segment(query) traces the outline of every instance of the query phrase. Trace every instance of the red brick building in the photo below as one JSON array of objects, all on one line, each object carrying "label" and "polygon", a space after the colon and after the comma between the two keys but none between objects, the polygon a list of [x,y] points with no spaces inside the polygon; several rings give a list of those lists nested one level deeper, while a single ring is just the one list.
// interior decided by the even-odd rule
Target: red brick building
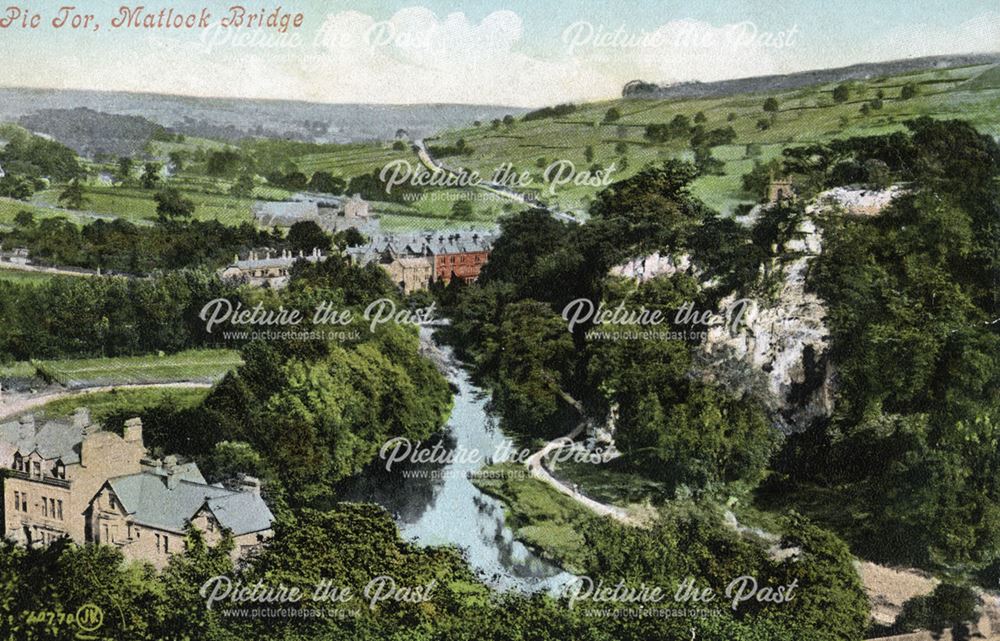
[{"label": "red brick building", "polygon": [[486,249],[475,249],[436,254],[434,257],[435,279],[448,284],[453,277],[468,283],[476,280],[483,266],[488,261],[490,252]]}]

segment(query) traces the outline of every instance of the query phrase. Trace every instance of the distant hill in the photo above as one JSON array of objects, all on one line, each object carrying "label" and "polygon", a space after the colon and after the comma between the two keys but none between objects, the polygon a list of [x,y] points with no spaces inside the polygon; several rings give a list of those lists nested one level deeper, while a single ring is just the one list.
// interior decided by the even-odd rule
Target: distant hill
[{"label": "distant hill", "polygon": [[30,131],[47,135],[73,149],[80,155],[91,157],[100,154],[119,156],[138,154],[156,132],[163,131],[163,127],[140,116],[128,116],[104,113],[81,107],[73,109],[45,109],[20,117],[17,123]]},{"label": "distant hill", "polygon": [[[186,135],[234,141],[249,137],[264,137],[319,142],[343,143],[391,139],[402,129],[412,138],[427,136],[444,129],[470,125],[477,120],[487,122],[507,114],[521,115],[526,109],[500,106],[444,104],[390,105],[358,104],[325,104],[291,101],[276,101],[241,99],[219,99],[138,93],[12,88],[0,88],[0,121],[15,122],[27,117],[26,122],[44,123],[52,131],[56,126],[47,110],[88,110],[62,114],[84,129],[104,130],[107,120],[99,124],[93,113],[138,117],[153,126],[158,125]],[[101,148],[102,140],[81,138],[82,131],[65,142],[79,149]],[[49,133],[58,139],[70,132],[71,124],[59,125],[62,134]],[[136,121],[120,121],[130,128],[141,125]]]},{"label": "distant hill", "polygon": [[783,91],[818,85],[856,80],[863,80],[927,69],[951,68],[1000,62],[1000,53],[994,54],[981,54],[934,56],[875,63],[866,63],[837,68],[816,70],[779,75],[771,75],[710,82],[689,82],[661,85],[640,80],[633,81],[625,85],[622,94],[624,98],[657,99],[704,98]]},{"label": "distant hill", "polygon": [[963,83],[961,88],[970,89],[995,89],[1000,88],[1000,64],[987,69],[975,77]]}]

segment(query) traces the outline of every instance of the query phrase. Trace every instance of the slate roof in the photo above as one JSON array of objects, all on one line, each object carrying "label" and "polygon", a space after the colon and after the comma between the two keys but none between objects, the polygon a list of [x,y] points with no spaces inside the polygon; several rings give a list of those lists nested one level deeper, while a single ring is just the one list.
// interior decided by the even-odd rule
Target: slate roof
[{"label": "slate roof", "polygon": [[234,535],[239,535],[264,530],[270,528],[274,518],[268,507],[257,493],[247,491],[230,493],[229,495],[207,500],[208,507],[219,521],[222,526],[231,530]]},{"label": "slate roof", "polygon": [[364,264],[388,254],[395,256],[421,256],[490,251],[497,236],[493,231],[473,231],[429,232],[409,234],[389,234],[376,236],[365,246],[348,248],[347,252],[355,261]]},{"label": "slate roof", "polygon": [[234,492],[221,487],[180,479],[173,488],[169,488],[167,476],[151,473],[140,473],[110,479],[108,483],[125,509],[137,523],[169,531],[182,532],[188,523],[206,503],[223,527],[228,528],[236,535],[265,530],[271,527],[274,517],[260,496],[252,492]]},{"label": "slate roof", "polygon": [[23,457],[37,451],[44,460],[60,459],[67,465],[79,463],[83,432],[83,428],[72,424],[53,421],[46,422],[37,432],[31,424],[26,425],[16,421],[0,424],[0,441],[10,443]]}]

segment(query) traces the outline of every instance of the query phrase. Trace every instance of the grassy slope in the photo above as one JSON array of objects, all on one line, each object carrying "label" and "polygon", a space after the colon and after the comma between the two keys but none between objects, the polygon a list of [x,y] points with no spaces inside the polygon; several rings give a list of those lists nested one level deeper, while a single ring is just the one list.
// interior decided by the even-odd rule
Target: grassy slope
[{"label": "grassy slope", "polygon": [[[708,99],[658,100],[622,99],[586,104],[568,116],[523,122],[494,129],[490,124],[443,133],[429,143],[449,146],[462,137],[473,151],[468,155],[443,159],[452,167],[461,166],[487,177],[508,162],[516,173],[529,172],[533,183],[522,191],[535,191],[546,201],[567,210],[584,211],[600,186],[564,185],[551,195],[543,175],[543,167],[556,160],[569,160],[581,171],[590,168],[584,150],[593,148],[594,162],[605,168],[615,164],[614,180],[625,178],[649,164],[671,158],[692,158],[687,138],[652,144],[642,136],[646,125],[668,123],[675,115],[705,113],[707,129],[732,126],[738,135],[735,144],[715,148],[714,156],[725,163],[723,176],[703,176],[694,183],[694,193],[715,209],[730,213],[739,203],[752,201],[754,196],[742,192],[740,177],[752,167],[754,159],[766,160],[778,156],[786,146],[829,140],[836,137],[882,133],[901,129],[905,120],[924,115],[940,118],[959,117],[970,121],[986,133],[1000,136],[1000,71],[998,67],[976,66],[911,73],[855,83],[850,100],[837,104],[832,99],[833,84],[771,94],[741,95]],[[455,221],[449,217],[455,189],[412,203],[374,203],[389,231],[487,223],[520,206],[498,198],[474,202],[471,221]],[[381,169],[388,162],[403,158],[416,167],[417,161],[410,149],[393,149],[389,143],[326,145],[293,159],[297,167],[307,175],[323,170],[346,179]],[[252,200],[228,195],[231,181],[185,173],[171,180],[196,204],[195,217],[235,224],[250,220]],[[152,189],[88,184],[86,210],[145,222],[156,218]],[[17,211],[28,208],[39,218],[62,214],[79,223],[94,219],[84,214],[45,209],[58,203],[59,186],[36,194],[33,205],[0,199],[0,226],[9,225]],[[156,156],[164,158],[169,151],[222,148],[223,143],[191,138],[183,143],[151,143]],[[761,108],[766,97],[773,95],[781,106],[769,130],[760,131],[756,123],[767,116]],[[885,107],[866,116],[860,113],[861,105],[882,90]],[[280,199],[289,195],[281,190],[259,186],[255,198]],[[898,95],[907,82],[918,86],[918,96],[904,102]],[[603,123],[605,112],[614,106],[623,116],[614,123]],[[759,147],[759,155],[747,156],[747,145]],[[626,146],[624,153],[614,149],[619,143]]]},{"label": "grassy slope", "polygon": [[[584,105],[567,117],[524,122],[494,130],[490,126],[445,133],[438,138],[441,145],[463,138],[474,151],[468,156],[448,161],[487,175],[502,163],[511,162],[518,171],[529,170],[535,178],[534,186],[545,187],[536,160],[570,159],[579,169],[590,166],[583,155],[587,145],[594,148],[594,161],[608,167],[625,155],[629,168],[614,175],[619,178],[629,175],[651,162],[674,157],[692,157],[686,138],[654,145],[642,137],[646,125],[666,123],[679,113],[692,118],[698,111],[706,114],[705,128],[732,126],[737,134],[736,144],[715,149],[714,155],[725,162],[725,175],[699,178],[693,191],[711,206],[729,212],[738,203],[753,200],[740,190],[740,176],[749,170],[754,159],[745,155],[747,143],[761,146],[761,159],[777,156],[785,146],[830,140],[836,137],[884,133],[902,128],[904,120],[923,115],[941,118],[959,117],[970,121],[989,134],[1000,135],[1000,85],[995,68],[982,66],[920,72],[857,83],[849,101],[837,105],[832,98],[832,84],[774,94],[781,108],[771,129],[758,131],[757,121],[767,116],[761,107],[768,94],[682,100],[616,100]],[[584,206],[596,190],[589,187],[561,187],[553,201],[570,210]],[[876,90],[884,91],[884,108],[867,116],[860,114],[861,104],[876,97]],[[902,85],[912,82],[920,88],[917,96],[905,101],[898,99]],[[613,106],[623,114],[618,122],[603,124],[604,113]],[[627,144],[627,152],[621,155],[613,149],[618,142]],[[966,83],[988,69],[989,74]]]},{"label": "grassy slope", "polygon": [[209,381],[216,380],[240,364],[241,360],[238,351],[203,349],[186,351],[164,356],[152,355],[132,357],[52,360],[33,363],[17,363],[0,367],[0,378],[26,378],[34,375],[37,367],[57,382],[67,385],[100,385],[150,383],[173,381]]},{"label": "grassy slope", "polygon": [[84,406],[90,410],[92,419],[100,422],[110,415],[123,411],[140,413],[145,409],[167,404],[180,408],[193,407],[201,402],[211,390],[207,389],[118,389],[106,392],[97,392],[71,398],[61,399],[50,402],[33,411],[36,418],[47,419],[61,418],[71,415],[77,407]]}]

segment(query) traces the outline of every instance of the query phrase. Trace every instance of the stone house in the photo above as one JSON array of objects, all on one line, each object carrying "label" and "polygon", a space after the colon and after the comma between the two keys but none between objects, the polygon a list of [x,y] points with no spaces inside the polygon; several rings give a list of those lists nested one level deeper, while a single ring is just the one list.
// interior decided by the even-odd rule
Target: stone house
[{"label": "stone house", "polygon": [[270,252],[266,252],[262,258],[257,252],[251,252],[247,259],[241,260],[238,256],[234,256],[234,261],[229,265],[218,272],[219,278],[229,283],[282,288],[287,285],[292,267],[297,260],[303,260],[314,263],[326,260],[327,256],[321,253],[318,249],[314,248],[313,252],[307,256],[301,251],[296,255],[286,249],[278,255],[272,257]]},{"label": "stone house", "polygon": [[[347,255],[354,264],[377,263],[389,272],[390,276],[406,293],[419,289],[424,289],[431,283],[439,281],[447,285],[454,277],[469,283],[475,281],[484,265],[488,262],[494,237],[490,232],[465,231],[447,234],[431,233],[391,236],[375,236],[367,246],[348,248]],[[430,277],[426,277],[426,265],[429,261],[431,265]]]},{"label": "stone house", "polygon": [[79,407],[69,423],[51,421],[37,426],[32,415],[23,416],[16,422],[0,425],[0,464],[9,470],[4,485],[4,536],[26,544],[45,543],[65,535],[80,545],[87,542],[83,516],[90,499],[107,478],[124,473],[137,473],[141,471],[140,461],[145,454],[141,423],[136,419],[130,420],[123,437],[105,431],[91,422],[88,410]]},{"label": "stone house", "polygon": [[395,284],[401,288],[405,295],[415,291],[426,289],[433,279],[434,273],[434,263],[431,256],[415,256],[413,257],[396,257],[383,266]]},{"label": "stone house", "polygon": [[361,198],[359,194],[346,198],[320,198],[309,197],[305,200],[270,202],[258,202],[253,207],[253,214],[258,224],[264,227],[289,227],[297,222],[312,221],[318,224],[323,230],[333,233],[353,228],[367,235],[376,234],[380,229],[380,217],[373,213],[368,202]]},{"label": "stone house", "polygon": [[272,536],[273,515],[261,497],[259,481],[250,477],[244,477],[242,487],[233,491],[220,485],[207,484],[196,467],[186,470],[181,469],[173,457],[167,457],[162,466],[153,471],[113,477],[107,480],[91,500],[85,515],[89,538],[94,543],[118,546],[127,559],[148,561],[158,568],[164,567],[172,554],[183,551],[186,528],[190,525],[200,530],[209,545],[215,545],[222,539],[224,531],[229,531],[234,539],[233,560],[237,559],[251,552]]},{"label": "stone house", "polygon": [[785,201],[791,201],[795,199],[795,192],[793,184],[790,178],[785,177],[781,178],[772,178],[768,187],[768,202],[773,203],[777,203]]},{"label": "stone house", "polygon": [[201,529],[210,543],[217,542],[227,528],[237,541],[234,557],[250,552],[270,536],[273,517],[260,495],[259,483],[246,477],[235,490],[207,483],[194,463],[179,463],[175,457],[168,457],[162,462],[147,458],[140,419],[126,420],[123,436],[106,431],[90,420],[89,411],[79,407],[69,421],[49,421],[39,426],[31,415],[0,425],[0,465],[7,473],[3,483],[3,536],[26,545],[46,545],[64,536],[78,544],[110,544],[120,546],[126,558],[147,561],[160,568],[172,554],[183,550],[184,528],[189,524]]},{"label": "stone house", "polygon": [[459,279],[467,283],[473,282],[477,279],[482,268],[488,261],[492,244],[490,240],[476,234],[466,235],[455,233],[446,237],[440,236],[430,243],[429,251],[434,257],[435,280],[448,284],[454,279]]}]

